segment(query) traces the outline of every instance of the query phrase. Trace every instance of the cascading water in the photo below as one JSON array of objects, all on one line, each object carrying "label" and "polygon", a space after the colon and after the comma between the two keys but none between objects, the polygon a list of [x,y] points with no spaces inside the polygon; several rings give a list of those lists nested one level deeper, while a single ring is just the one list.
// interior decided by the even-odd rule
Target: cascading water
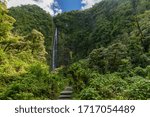
[{"label": "cascading water", "polygon": [[55,31],[54,40],[53,38],[53,43],[52,56],[52,69],[54,70],[56,67],[57,55],[57,51],[58,37],[58,31],[56,27]]}]

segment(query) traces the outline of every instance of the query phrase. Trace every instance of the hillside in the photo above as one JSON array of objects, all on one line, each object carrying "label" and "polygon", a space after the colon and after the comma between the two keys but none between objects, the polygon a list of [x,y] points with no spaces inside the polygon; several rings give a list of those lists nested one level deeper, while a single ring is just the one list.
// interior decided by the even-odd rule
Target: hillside
[{"label": "hillside", "polygon": [[29,34],[33,29],[35,29],[41,32],[43,35],[44,36],[46,52],[48,53],[47,58],[47,63],[50,64],[51,64],[51,59],[50,57],[51,53],[51,49],[53,37],[54,31],[54,26],[52,18],[48,13],[39,7],[35,5],[22,5],[24,6],[13,7],[9,9],[9,15],[16,19],[16,22],[14,24],[13,33],[16,33],[20,35],[25,36]]},{"label": "hillside", "polygon": [[[150,99],[150,16],[150,0],[104,0],[89,9],[78,11],[73,11],[60,14],[52,18],[52,17],[40,8],[34,5],[27,5],[19,7],[15,7],[8,10],[4,4],[0,3],[0,83],[0,99],[57,99],[61,91],[67,86],[72,86],[74,91],[73,95],[73,99],[88,100],[98,100],[119,99],[117,100],[140,99],[145,100]],[[57,56],[58,66],[55,70],[51,71],[52,52],[54,39],[53,38],[58,36],[58,49]],[[54,36],[54,30],[56,26],[58,30],[57,36]]]},{"label": "hillside", "polygon": [[[97,4],[92,8],[84,11],[74,11],[57,15],[54,19],[55,24],[59,31],[59,54],[59,64],[68,66],[66,72],[67,76],[73,78],[75,92],[76,99],[149,99],[150,95],[149,91],[150,85],[149,66],[150,68],[150,17],[150,0],[104,0]],[[145,94],[142,92],[147,92]]]},{"label": "hillside", "polygon": [[[126,44],[130,38],[140,38],[141,33],[138,33],[139,30],[137,24],[136,17],[138,18],[138,22],[141,27],[140,27],[143,33],[145,28],[148,28],[149,24],[145,27],[144,27],[149,20],[148,18],[150,6],[150,4],[148,0],[139,0],[139,1],[135,7],[133,2],[131,2],[132,0],[105,0],[96,5],[92,8],[84,11],[73,11],[68,13],[64,13],[59,15],[55,17],[54,21],[57,27],[60,31],[60,38],[61,42],[60,46],[64,45],[61,47],[69,51],[73,52],[74,58],[75,61],[84,58],[88,56],[88,55],[93,49],[103,47],[107,47],[113,43],[116,43],[118,40],[122,43]],[[145,39],[143,39],[143,48],[147,51],[149,50],[146,39],[149,35],[148,34],[148,29],[145,30],[146,34],[141,34],[143,35]],[[143,19],[145,20],[143,23]],[[135,33],[137,32],[138,34]]]}]

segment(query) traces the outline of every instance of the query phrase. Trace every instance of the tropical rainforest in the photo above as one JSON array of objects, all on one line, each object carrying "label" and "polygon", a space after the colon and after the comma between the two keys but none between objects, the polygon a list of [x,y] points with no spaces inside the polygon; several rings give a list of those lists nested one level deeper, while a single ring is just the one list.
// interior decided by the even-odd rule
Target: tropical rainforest
[{"label": "tropical rainforest", "polygon": [[[146,100],[150,99],[150,0],[103,0],[91,8],[85,10],[66,12],[52,17],[42,9],[35,5],[25,5],[8,9],[4,3],[0,3],[0,99],[5,100],[18,100],[45,99],[43,100],[52,99],[57,99],[63,89],[69,85],[73,87],[73,99],[84,100],[142,100]],[[55,30],[57,28],[58,30],[58,40],[57,67],[54,71],[52,68],[52,49]]]}]

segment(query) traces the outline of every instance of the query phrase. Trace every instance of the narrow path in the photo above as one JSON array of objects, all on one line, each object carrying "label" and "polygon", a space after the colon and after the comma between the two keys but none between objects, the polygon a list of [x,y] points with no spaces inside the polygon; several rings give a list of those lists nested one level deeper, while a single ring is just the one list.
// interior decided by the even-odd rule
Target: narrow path
[{"label": "narrow path", "polygon": [[71,100],[72,98],[73,88],[70,86],[67,87],[61,92],[59,97],[58,100]]}]

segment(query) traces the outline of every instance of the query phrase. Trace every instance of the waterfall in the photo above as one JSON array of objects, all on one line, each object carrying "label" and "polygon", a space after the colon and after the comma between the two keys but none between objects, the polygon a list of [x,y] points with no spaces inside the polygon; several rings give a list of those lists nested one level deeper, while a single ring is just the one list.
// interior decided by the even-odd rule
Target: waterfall
[{"label": "waterfall", "polygon": [[55,69],[57,65],[56,66],[57,58],[57,51],[58,37],[58,31],[56,27],[55,31],[54,40],[53,38],[53,43],[52,56],[52,70],[54,70]]}]

